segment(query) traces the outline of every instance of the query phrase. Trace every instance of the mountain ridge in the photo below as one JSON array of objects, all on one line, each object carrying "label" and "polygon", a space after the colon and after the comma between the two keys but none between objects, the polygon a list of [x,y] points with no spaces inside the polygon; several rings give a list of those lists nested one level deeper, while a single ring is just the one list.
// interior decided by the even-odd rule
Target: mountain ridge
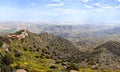
[{"label": "mountain ridge", "polygon": [[42,71],[47,72],[51,71],[52,72],[69,72],[70,70],[74,70],[79,71],[80,68],[86,68],[88,67],[95,70],[109,69],[118,70],[120,69],[120,57],[119,53],[120,49],[120,43],[116,41],[109,41],[98,46],[94,48],[93,47],[93,51],[89,51],[83,52],[78,49],[72,42],[61,37],[51,34],[47,33],[47,32],[39,34],[34,33],[27,31],[28,35],[26,37],[19,40],[16,36],[17,35],[21,34],[23,30],[22,30],[12,34],[16,34],[16,35],[12,37],[2,36],[0,38],[0,64],[1,64],[0,66],[3,72],[11,72],[18,69],[23,69],[27,71],[28,72],[40,72]]}]

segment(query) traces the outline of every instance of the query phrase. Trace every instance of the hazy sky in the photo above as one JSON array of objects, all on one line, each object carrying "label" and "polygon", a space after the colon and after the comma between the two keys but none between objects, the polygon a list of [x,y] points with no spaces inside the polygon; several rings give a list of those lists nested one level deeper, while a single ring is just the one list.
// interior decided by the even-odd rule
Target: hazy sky
[{"label": "hazy sky", "polygon": [[72,22],[89,23],[120,23],[120,0],[0,0],[0,21],[44,21],[68,21]]}]

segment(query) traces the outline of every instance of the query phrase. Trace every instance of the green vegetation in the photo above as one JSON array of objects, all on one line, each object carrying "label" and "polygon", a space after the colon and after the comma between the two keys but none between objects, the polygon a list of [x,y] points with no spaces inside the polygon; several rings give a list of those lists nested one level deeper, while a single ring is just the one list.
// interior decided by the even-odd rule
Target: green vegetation
[{"label": "green vegetation", "polygon": [[[13,37],[13,38],[2,37],[0,40],[1,40],[0,57],[0,67],[3,71],[4,72],[12,72],[15,70],[19,69],[23,69],[27,71],[28,72],[68,72],[71,70],[75,70],[81,72],[119,72],[119,66],[115,66],[115,65],[119,65],[119,59],[120,43],[114,41],[110,41],[100,45],[93,49],[93,51],[83,52],[82,52],[77,48],[69,41],[63,38],[46,33],[41,33],[43,34],[38,35],[34,33],[28,32],[28,36],[25,38],[21,40],[19,40]],[[17,34],[21,32],[16,32]],[[109,65],[112,64],[113,66]],[[113,49],[114,47],[114,51]]]},{"label": "green vegetation", "polygon": [[0,49],[2,47],[3,43],[1,39],[0,40]]},{"label": "green vegetation", "polygon": [[107,69],[97,70],[89,68],[81,68],[80,67],[79,72],[120,72],[120,70],[109,70]]},{"label": "green vegetation", "polygon": [[[48,44],[46,44],[42,43],[44,44],[42,46],[41,43],[39,41],[43,40],[38,36],[31,33],[30,32],[30,36],[27,37],[21,41],[16,39],[17,38],[12,38],[8,39],[8,37],[6,40],[10,40],[10,43],[8,44],[8,43],[6,44],[9,45],[9,47],[9,51],[6,51],[4,50],[6,46],[1,48],[1,52],[3,57],[2,58],[1,62],[1,66],[3,70],[3,72],[5,71],[10,72],[11,72],[10,70],[20,69],[24,69],[29,72],[54,72],[59,71],[57,72],[62,72],[63,68],[61,64],[62,63],[57,63],[56,65],[56,60],[52,59],[49,55],[50,53],[48,52],[48,48],[50,47],[44,46]],[[3,43],[7,42],[7,41],[6,41]],[[18,31],[17,33],[19,33]],[[4,41],[4,38],[3,39]],[[7,70],[4,70],[5,69]]]}]

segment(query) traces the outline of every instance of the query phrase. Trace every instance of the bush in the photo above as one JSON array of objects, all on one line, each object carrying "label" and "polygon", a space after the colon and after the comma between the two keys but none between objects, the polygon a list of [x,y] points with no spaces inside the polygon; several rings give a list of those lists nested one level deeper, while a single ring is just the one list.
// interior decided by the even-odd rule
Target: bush
[{"label": "bush", "polygon": [[25,52],[26,50],[27,52],[28,48],[24,46],[23,48]]},{"label": "bush", "polygon": [[21,51],[19,50],[14,50],[14,54],[16,55],[13,56],[18,57],[19,57],[23,55]]},{"label": "bush", "polygon": [[54,69],[59,68],[57,66],[53,65],[48,68]]},{"label": "bush", "polygon": [[11,54],[7,53],[2,59],[2,62],[0,62],[4,65],[7,65],[8,66],[14,62],[14,60]]},{"label": "bush", "polygon": [[0,40],[0,48],[1,48],[3,44],[2,40]]},{"label": "bush", "polygon": [[79,71],[79,67],[74,64],[72,64],[66,68],[69,70],[75,70]]}]

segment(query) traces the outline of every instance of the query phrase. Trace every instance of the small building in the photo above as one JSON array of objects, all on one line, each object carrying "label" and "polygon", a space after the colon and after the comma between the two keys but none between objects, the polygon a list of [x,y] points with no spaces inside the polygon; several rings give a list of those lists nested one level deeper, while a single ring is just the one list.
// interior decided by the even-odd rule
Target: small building
[{"label": "small building", "polygon": [[27,35],[28,37],[28,34],[26,30],[24,29],[22,33],[21,31],[21,34],[16,35],[18,34],[9,34],[8,36],[9,38],[16,37],[18,38],[18,40],[24,39]]},{"label": "small building", "polygon": [[16,37],[16,35],[14,34],[9,34],[8,37]]}]

